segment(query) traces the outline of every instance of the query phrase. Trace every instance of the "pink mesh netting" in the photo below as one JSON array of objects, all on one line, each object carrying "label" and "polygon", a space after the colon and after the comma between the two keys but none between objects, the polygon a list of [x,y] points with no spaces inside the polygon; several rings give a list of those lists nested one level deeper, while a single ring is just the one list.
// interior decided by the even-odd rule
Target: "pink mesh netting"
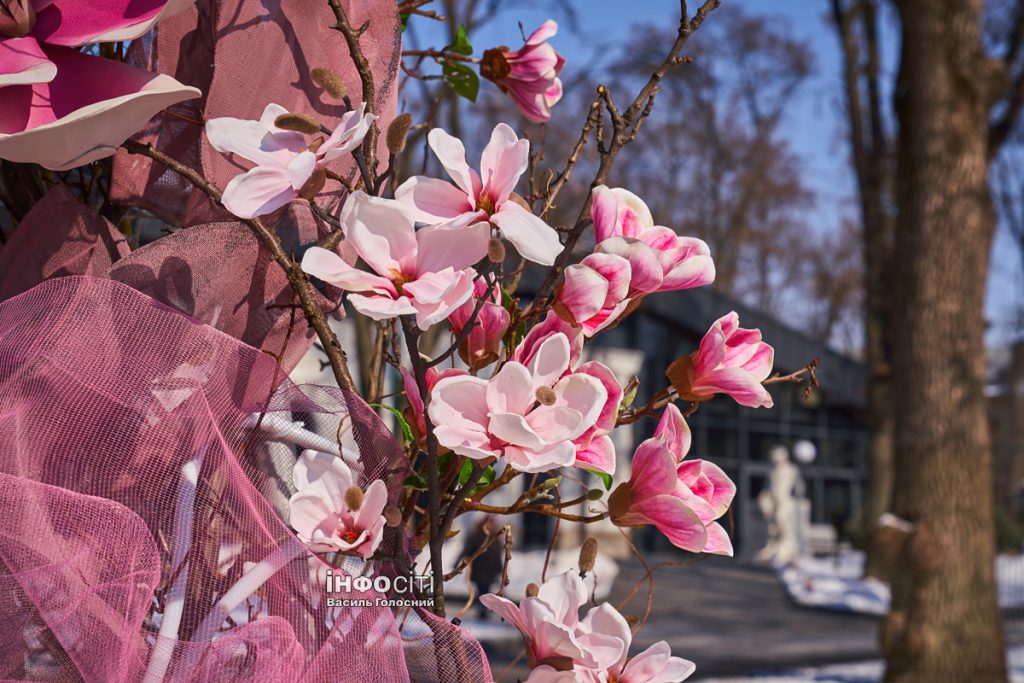
[{"label": "pink mesh netting", "polygon": [[[276,359],[114,280],[74,275],[50,280],[0,304],[0,516],[0,676],[9,680],[166,681],[490,681],[490,672],[480,646],[464,630],[426,614],[393,614],[391,608],[327,607],[324,590],[325,565],[301,546],[264,493],[282,482],[269,474],[267,451],[279,462],[297,456],[293,446],[267,442],[260,418],[280,425],[297,416],[360,455],[361,482],[383,478],[395,501],[407,468],[402,452],[375,414],[358,398],[328,387],[297,387],[281,381]],[[392,529],[382,549],[390,556],[408,561],[405,535]],[[392,561],[377,561],[378,575],[398,571]]]},{"label": "pink mesh netting", "polygon": [[[130,54],[131,61],[203,90],[204,97],[171,107],[172,114],[159,115],[139,138],[194,168],[201,168],[206,177],[221,187],[244,168],[209,147],[198,124],[187,122],[225,116],[257,120],[267,103],[274,102],[292,111],[313,115],[332,129],[345,111],[344,106],[324,93],[309,79],[312,68],[329,67],[342,77],[355,107],[361,102],[361,83],[341,34],[328,28],[336,22],[326,0],[198,0],[195,6],[159,24],[154,38],[136,41]],[[116,202],[141,206],[176,224],[190,225],[223,217],[202,193],[194,192],[187,182],[145,158],[129,155],[122,150],[116,157],[111,197]],[[381,130],[385,130],[396,113],[401,36],[396,3],[379,0],[341,0],[354,27],[368,26],[360,42],[375,79],[375,106]],[[354,164],[349,157],[331,169],[344,176],[354,175]],[[343,190],[337,182],[330,180],[322,194],[339,198]],[[387,161],[386,145],[381,135],[378,157]]]},{"label": "pink mesh netting", "polygon": [[99,275],[105,272],[115,261],[130,253],[124,237],[107,221],[81,202],[64,186],[58,186],[42,198],[27,214],[0,253],[0,301],[27,290],[48,278],[74,274]]}]

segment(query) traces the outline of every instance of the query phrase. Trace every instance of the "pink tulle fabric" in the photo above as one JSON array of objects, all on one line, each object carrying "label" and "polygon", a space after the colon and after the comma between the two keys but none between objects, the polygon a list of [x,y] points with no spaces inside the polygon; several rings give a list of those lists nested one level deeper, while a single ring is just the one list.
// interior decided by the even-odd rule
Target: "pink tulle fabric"
[{"label": "pink tulle fabric", "polygon": [[[395,502],[408,468],[401,449],[375,413],[358,397],[335,388],[293,385],[285,378],[314,340],[280,270],[251,234],[179,177],[142,157],[118,152],[110,199],[146,209],[172,224],[189,226],[130,253],[121,233],[62,186],[54,189],[26,216],[0,253],[0,518],[0,680],[82,680],[94,683],[177,681],[484,682],[493,680],[482,648],[465,630],[428,613],[379,607],[327,607],[325,563],[302,547],[283,519],[282,492],[299,449],[253,425],[258,419],[298,420],[359,453],[362,485],[381,478]],[[240,168],[208,147],[196,122],[221,115],[255,119],[269,101],[313,115],[331,127],[345,111],[308,80],[311,68],[327,65],[342,75],[357,106],[360,87],[343,38],[328,29],[334,18],[324,0],[199,0],[192,8],[161,23],[156,34],[132,42],[128,61],[202,89],[205,98],[176,105],[138,136],[223,186]],[[355,26],[370,22],[362,41],[376,78],[376,108],[384,129],[396,111],[400,32],[394,3],[342,0]],[[324,231],[298,202],[267,219],[289,251],[300,252]],[[392,574],[411,560],[406,531],[389,529],[380,550],[393,559],[374,563],[374,574]],[[328,185],[323,201],[340,202],[340,186]],[[318,301],[326,313],[334,310],[329,291]],[[339,597],[375,599],[373,592]]]},{"label": "pink tulle fabric", "polygon": [[101,275],[118,259],[128,255],[129,251],[125,238],[107,221],[75,198],[71,191],[59,185],[36,203],[22,221],[0,253],[0,301],[26,291],[46,279],[66,275]]},{"label": "pink tulle fabric", "polygon": [[[312,68],[329,67],[343,78],[354,107],[361,103],[361,83],[341,34],[328,28],[337,21],[325,0],[198,0],[195,6],[158,24],[155,37],[136,41],[129,57],[138,65],[175,77],[179,82],[202,89],[205,97],[180,103],[156,118],[139,137],[194,168],[201,168],[205,176],[222,188],[245,167],[214,150],[206,141],[198,122],[223,116],[257,120],[267,103],[275,102],[289,110],[313,115],[332,130],[345,112],[345,106],[322,91],[309,79]],[[144,207],[173,223],[187,225],[215,220],[224,215],[188,183],[145,158],[129,155],[122,150],[116,156],[112,198],[121,203]],[[375,109],[380,129],[385,130],[396,114],[401,35],[395,2],[342,0],[352,26],[368,26],[360,42],[375,79]],[[349,178],[355,174],[355,164],[349,159],[338,162],[331,170]],[[330,180],[322,192],[340,200],[341,185]],[[381,135],[378,157],[387,162],[386,144]]]},{"label": "pink tulle fabric", "polygon": [[[277,360],[126,285],[103,277],[71,276],[48,280],[0,305],[0,513],[6,521],[0,528],[0,676],[10,680],[161,681],[490,681],[490,672],[481,648],[464,630],[426,614],[394,614],[390,608],[327,608],[324,591],[326,565],[302,548],[261,491],[273,484],[260,462],[265,437],[250,424],[255,412],[329,421],[348,447],[358,449],[363,468],[362,483],[382,478],[396,500],[407,468],[401,450],[376,416],[359,398],[329,387],[298,387],[281,381]],[[245,600],[230,599],[233,587],[262,570],[269,577]],[[408,539],[392,529],[382,548],[404,555]],[[164,619],[180,619],[177,639],[158,635]],[[376,573],[395,572],[389,562],[380,562]],[[376,598],[373,593],[343,597]]]}]

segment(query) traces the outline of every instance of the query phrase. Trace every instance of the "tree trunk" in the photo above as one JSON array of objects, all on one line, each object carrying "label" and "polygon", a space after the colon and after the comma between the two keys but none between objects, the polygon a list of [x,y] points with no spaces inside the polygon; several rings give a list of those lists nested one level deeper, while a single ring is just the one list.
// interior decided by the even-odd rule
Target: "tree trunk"
[{"label": "tree trunk", "polygon": [[900,130],[898,146],[895,306],[893,316],[893,386],[900,391],[894,402],[895,436],[894,514],[911,523],[902,539],[892,583],[893,606],[882,627],[882,645],[887,659],[886,682],[933,683],[937,681],[1004,682],[1006,678],[1001,620],[997,605],[994,566],[995,549],[990,445],[984,394],[985,364],[983,304],[994,220],[988,185],[987,129],[989,66],[981,47],[982,0],[897,0],[903,37],[895,104]]}]

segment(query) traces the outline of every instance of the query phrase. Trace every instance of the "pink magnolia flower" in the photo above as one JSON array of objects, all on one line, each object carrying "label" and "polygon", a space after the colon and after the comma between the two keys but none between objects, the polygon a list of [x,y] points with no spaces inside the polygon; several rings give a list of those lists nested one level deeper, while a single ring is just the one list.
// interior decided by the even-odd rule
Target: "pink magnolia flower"
[{"label": "pink magnolia flower", "polygon": [[731,312],[715,322],[703,338],[697,351],[674,361],[665,372],[682,399],[703,402],[719,392],[729,395],[740,404],[749,407],[772,407],[773,399],[762,383],[771,374],[774,358],[774,349],[762,340],[760,331],[739,328],[738,314]]},{"label": "pink magnolia flower", "polygon": [[607,603],[591,608],[582,620],[578,620],[578,610],[588,597],[582,581],[574,571],[550,578],[540,586],[536,596],[526,598],[518,605],[504,598],[489,593],[481,597],[482,603],[518,629],[526,642],[528,658],[532,670],[527,682],[532,683],[672,683],[688,678],[696,668],[692,662],[672,656],[667,642],[660,641],[633,658],[627,656],[633,637],[628,623],[614,607]]},{"label": "pink magnolia flower", "polygon": [[611,189],[602,185],[593,189],[591,210],[597,243],[597,251],[621,256],[631,263],[630,297],[657,291],[669,291],[687,289],[709,284],[715,279],[715,269],[707,244],[700,239],[680,236],[669,228],[655,225],[648,207],[638,196],[623,189]]},{"label": "pink magnolia flower", "polygon": [[[676,683],[689,677],[697,669],[693,662],[672,655],[667,641],[659,641],[631,659],[628,654],[632,641],[632,632],[627,622],[617,610],[609,604],[605,603],[591,609],[581,623],[580,630],[590,635],[590,641],[596,640],[595,636],[601,636],[602,647],[594,652],[597,667],[593,672],[593,681],[613,681],[617,683]],[[577,671],[584,674],[588,672],[580,666]]]},{"label": "pink magnolia flower", "polygon": [[542,321],[530,329],[513,353],[512,359],[527,366],[531,363],[542,343],[549,337],[555,334],[563,334],[569,342],[570,353],[569,368],[577,366],[581,358],[584,342],[584,337],[581,328],[566,321],[557,315],[548,313]]},{"label": "pink magnolia flower", "polygon": [[580,263],[569,266],[564,273],[564,282],[558,293],[557,300],[561,307],[582,329],[585,336],[590,337],[615,322],[619,315],[628,308],[631,300],[627,297],[630,287],[632,269],[629,260],[613,254],[595,253],[587,256]]},{"label": "pink magnolia flower", "polygon": [[[418,440],[425,439],[427,433],[423,400],[420,394],[416,380],[413,374],[403,367],[400,371],[403,379],[403,385],[412,414],[407,420],[414,430]],[[446,377],[461,376],[468,375],[466,371],[454,368],[450,368],[439,371],[436,367],[426,369],[426,383],[428,391],[431,391],[438,381]]]},{"label": "pink magnolia flower", "polygon": [[55,170],[67,170],[113,154],[123,141],[146,125],[151,117],[167,106],[202,95],[198,89],[183,85],[169,76],[151,73],[126,64],[80,52],[77,47],[96,43],[126,41],[142,36],[159,21],[193,4],[192,0],[4,0],[8,13],[0,13],[0,158],[18,162],[34,162]]},{"label": "pink magnolia flower", "polygon": [[600,379],[585,373],[568,373],[570,358],[569,342],[564,334],[553,334],[541,344],[529,365],[510,360],[489,380],[468,376],[441,379],[433,388],[428,413],[436,426],[435,433],[440,444],[463,456],[475,459],[504,457],[512,468],[524,472],[540,472],[574,464],[578,447],[575,442],[597,424],[608,398],[608,392]]},{"label": "pink magnolia flower", "polygon": [[302,542],[315,552],[337,551],[369,558],[376,550],[382,539],[385,519],[382,513],[387,503],[387,490],[383,481],[374,479],[365,492],[355,486],[351,470],[339,457],[307,449],[302,454],[295,465],[293,476],[297,491],[289,500],[290,522]]},{"label": "pink magnolia flower", "polygon": [[689,429],[677,407],[670,404],[666,409],[653,438],[645,440],[633,455],[631,479],[616,488],[609,500],[609,508],[613,522],[622,527],[654,525],[676,546],[692,552],[732,555],[732,545],[724,528],[716,520],[725,514],[735,494],[736,486],[718,466],[704,460],[685,460],[691,441]]},{"label": "pink magnolia flower", "polygon": [[395,198],[412,208],[416,220],[433,224],[458,218],[468,222],[487,221],[499,228],[506,239],[513,244],[523,257],[543,265],[551,265],[563,248],[554,229],[511,198],[515,185],[528,166],[529,140],[519,140],[509,125],[499,122],[482,154],[479,174],[467,165],[463,143],[440,128],[434,128],[428,135],[428,143],[455,184],[424,176],[411,177],[398,188]]},{"label": "pink magnolia flower", "polygon": [[575,465],[582,468],[607,474],[614,474],[616,463],[616,455],[613,440],[608,436],[617,423],[618,411],[623,398],[623,390],[612,372],[608,367],[597,361],[588,361],[572,371],[576,374],[585,374],[595,378],[604,386],[607,397],[593,426],[573,441],[577,449]]},{"label": "pink magnolia flower", "polygon": [[347,201],[341,215],[347,241],[376,274],[356,269],[335,253],[319,247],[310,248],[304,255],[301,265],[304,271],[349,292],[349,300],[356,309],[375,320],[415,314],[418,325],[424,330],[449,316],[472,295],[475,273],[469,266],[478,261],[486,254],[489,230],[484,222],[463,228],[461,224],[442,224],[415,231],[413,218],[408,210],[396,201],[374,197],[357,190]]},{"label": "pink magnolia flower", "polygon": [[531,667],[546,666],[561,670],[571,669],[575,662],[581,662],[594,667],[598,663],[579,638],[579,609],[589,598],[584,582],[574,570],[549,578],[540,587],[536,596],[524,598],[518,605],[506,598],[493,594],[485,594],[480,597],[481,603],[519,630],[526,644],[528,661]]},{"label": "pink magnolia flower", "polygon": [[613,475],[616,462],[614,444],[608,435],[615,426],[623,393],[622,389],[610,369],[596,361],[580,364],[584,340],[582,330],[556,315],[549,313],[542,322],[531,328],[514,352],[512,360],[529,366],[544,342],[554,335],[562,335],[569,341],[569,364],[562,376],[574,373],[588,374],[598,380],[605,388],[607,397],[594,425],[573,441],[577,449],[575,466]]},{"label": "pink magnolia flower", "polygon": [[[482,306],[476,318],[475,325],[459,348],[459,355],[472,371],[476,371],[498,360],[501,341],[508,329],[510,322],[510,315],[503,305],[500,287],[494,286],[489,299]],[[486,296],[489,285],[482,279],[477,279],[474,288],[474,295],[453,312],[449,318],[453,331],[457,335],[461,334],[470,320],[479,300]]]},{"label": "pink magnolia flower", "polygon": [[[317,171],[359,146],[376,117],[365,112],[365,105],[346,113],[333,133],[325,139],[321,137],[311,140],[303,133],[279,129],[275,124],[276,119],[287,111],[284,107],[272,103],[267,105],[259,121],[222,117],[209,120],[206,125],[206,133],[211,145],[220,152],[233,154],[256,164],[252,169],[233,178],[224,189],[223,204],[231,213],[241,218],[250,218],[271,213],[299,196]],[[319,187],[311,187],[310,192],[318,191]]]},{"label": "pink magnolia flower", "polygon": [[495,83],[504,92],[509,95],[524,116],[533,122],[547,122],[551,115],[550,108],[562,98],[563,90],[559,77],[566,60],[546,42],[557,33],[557,23],[553,20],[548,20],[529,37],[523,47],[516,51],[510,51],[505,46],[485,51],[480,67],[481,75]]}]

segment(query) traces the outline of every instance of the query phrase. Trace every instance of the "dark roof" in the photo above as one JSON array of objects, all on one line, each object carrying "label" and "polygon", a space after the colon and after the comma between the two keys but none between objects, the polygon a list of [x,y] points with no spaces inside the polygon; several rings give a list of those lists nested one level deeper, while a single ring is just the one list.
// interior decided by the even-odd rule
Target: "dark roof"
[{"label": "dark roof", "polygon": [[865,406],[866,399],[866,369],[864,364],[832,349],[806,334],[787,326],[769,314],[744,304],[710,287],[648,296],[634,315],[652,315],[678,327],[698,338],[702,337],[716,320],[731,311],[738,312],[742,328],[760,328],[764,339],[775,348],[775,370],[784,374],[799,370],[815,357],[820,359],[818,374],[822,391],[828,399],[857,407]]}]

